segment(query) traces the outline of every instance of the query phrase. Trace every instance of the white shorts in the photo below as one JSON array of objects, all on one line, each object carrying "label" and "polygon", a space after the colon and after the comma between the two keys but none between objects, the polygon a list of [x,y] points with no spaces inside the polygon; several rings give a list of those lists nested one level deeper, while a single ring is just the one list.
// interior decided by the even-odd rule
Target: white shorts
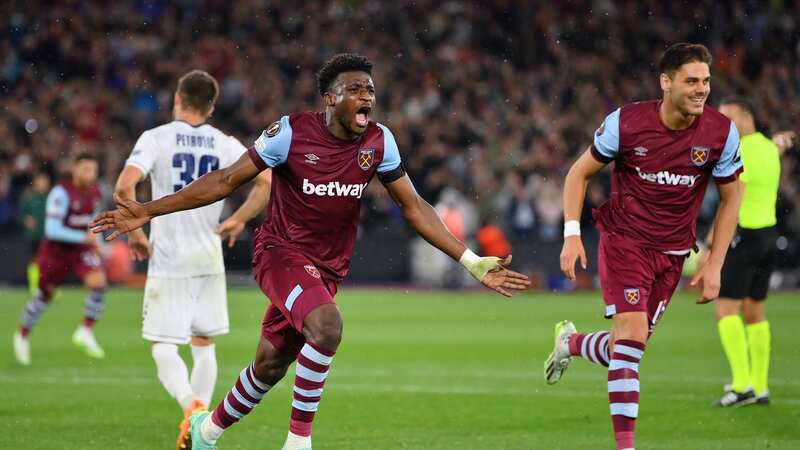
[{"label": "white shorts", "polygon": [[202,336],[207,337],[227,334],[229,330],[226,289],[226,279],[224,274],[184,278],[161,278],[147,277],[143,306],[143,338],[149,341],[177,344],[188,344],[192,336]]}]

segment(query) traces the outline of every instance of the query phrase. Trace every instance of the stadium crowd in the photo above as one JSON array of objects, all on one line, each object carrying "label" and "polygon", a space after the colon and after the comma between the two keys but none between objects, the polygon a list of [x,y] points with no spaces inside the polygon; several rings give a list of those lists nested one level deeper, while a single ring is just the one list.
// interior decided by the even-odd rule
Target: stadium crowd
[{"label": "stadium crowd", "polygon": [[[207,70],[220,81],[221,95],[211,122],[247,144],[280,115],[320,106],[313,72],[332,54],[342,51],[362,52],[374,62],[379,105],[375,118],[391,127],[400,147],[407,169],[421,194],[443,211],[458,211],[463,236],[474,236],[482,224],[498,225],[511,240],[561,241],[561,181],[570,163],[590,142],[593,133],[607,112],[629,101],[661,97],[653,64],[666,45],[680,40],[708,44],[714,56],[711,105],[730,93],[754,95],[761,127],[766,133],[792,129],[800,116],[800,13],[793,2],[700,1],[690,4],[658,1],[614,2],[608,0],[540,2],[513,0],[485,2],[398,1],[312,2],[249,0],[231,2],[174,0],[125,2],[28,1],[0,5],[0,202],[0,228],[17,233],[23,226],[18,212],[41,200],[32,181],[39,172],[58,177],[72,154],[88,151],[101,157],[103,189],[108,192],[140,132],[171,119],[172,94],[178,77],[193,67]],[[784,154],[778,225],[798,254],[796,242],[800,232],[800,168],[797,148]],[[367,198],[367,228],[397,215],[382,187],[372,185]],[[608,183],[594,183],[586,199],[591,206],[603,201]],[[710,207],[702,219],[708,223],[714,210]]]}]

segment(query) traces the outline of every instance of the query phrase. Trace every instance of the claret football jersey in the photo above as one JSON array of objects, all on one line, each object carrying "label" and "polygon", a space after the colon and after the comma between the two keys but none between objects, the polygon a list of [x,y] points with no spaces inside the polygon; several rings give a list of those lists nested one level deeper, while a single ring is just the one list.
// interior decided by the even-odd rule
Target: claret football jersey
[{"label": "claret football jersey", "polygon": [[272,188],[267,218],[257,232],[253,258],[270,246],[296,249],[309,259],[327,276],[338,281],[347,274],[355,243],[361,200],[370,181],[375,175],[395,171],[401,163],[398,147],[390,130],[381,124],[370,121],[366,132],[353,140],[340,140],[327,129],[323,112],[305,112],[283,117],[265,130],[248,152],[255,164],[262,169],[273,168]]},{"label": "claret football jersey", "polygon": [[742,163],[739,151],[739,135],[733,121],[706,105],[702,114],[685,130],[670,130],[662,122],[659,115],[660,100],[627,104],[608,115],[595,134],[592,155],[601,162],[614,162],[611,193],[609,200],[594,212],[598,227],[605,232],[622,236],[641,246],[669,252],[681,252],[692,248],[696,241],[696,222],[708,182],[712,177],[719,185],[734,181],[742,170]]}]

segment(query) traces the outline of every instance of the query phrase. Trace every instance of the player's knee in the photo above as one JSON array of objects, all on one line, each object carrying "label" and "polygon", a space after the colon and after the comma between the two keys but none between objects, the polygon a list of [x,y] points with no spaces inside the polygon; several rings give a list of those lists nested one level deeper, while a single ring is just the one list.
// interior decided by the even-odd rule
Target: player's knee
[{"label": "player's knee", "polygon": [[263,383],[273,386],[279,382],[286,375],[289,365],[287,364],[278,364],[274,361],[263,358],[259,358],[258,354],[253,366],[256,378]]},{"label": "player's knee", "polygon": [[214,344],[214,338],[205,336],[191,336],[191,345],[199,347],[209,346]]},{"label": "player's knee", "polygon": [[612,342],[618,340],[630,340],[646,343],[649,335],[649,326],[646,313],[622,313],[614,316],[612,332]]},{"label": "player's knee", "polygon": [[85,284],[87,288],[92,289],[104,289],[106,286],[106,278],[104,273],[100,271],[96,271],[88,273],[85,279]]},{"label": "player's knee", "polygon": [[742,313],[743,319],[746,324],[753,324],[761,322],[766,320],[766,316],[764,311],[763,304],[760,302],[749,300],[744,301],[744,307]]},{"label": "player's knee", "polygon": [[716,300],[715,308],[715,312],[718,320],[730,315],[738,315],[740,311],[741,301],[732,299],[724,298],[720,298]]},{"label": "player's knee", "polygon": [[337,349],[342,337],[342,330],[343,326],[341,317],[338,311],[334,305],[325,305],[315,310],[310,314],[304,325],[304,333],[308,341],[322,348],[333,351]]}]

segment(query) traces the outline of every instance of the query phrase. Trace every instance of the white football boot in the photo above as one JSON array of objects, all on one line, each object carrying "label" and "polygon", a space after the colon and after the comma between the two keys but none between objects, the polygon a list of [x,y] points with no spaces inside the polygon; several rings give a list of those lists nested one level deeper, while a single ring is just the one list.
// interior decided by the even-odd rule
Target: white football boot
[{"label": "white football boot", "polygon": [[572,359],[569,349],[569,337],[577,332],[574,325],[571,321],[565,320],[555,324],[554,348],[544,364],[544,378],[548,384],[554,384],[558,382],[568,367]]},{"label": "white football boot", "polygon": [[77,328],[72,337],[73,343],[80,348],[89,356],[93,358],[100,359],[105,358],[105,353],[96,340],[93,332],[91,329],[82,325]]},{"label": "white football boot", "polygon": [[30,343],[29,339],[27,337],[23,337],[19,331],[15,331],[13,338],[13,344],[14,352],[16,359],[19,364],[27,366],[31,364]]}]

